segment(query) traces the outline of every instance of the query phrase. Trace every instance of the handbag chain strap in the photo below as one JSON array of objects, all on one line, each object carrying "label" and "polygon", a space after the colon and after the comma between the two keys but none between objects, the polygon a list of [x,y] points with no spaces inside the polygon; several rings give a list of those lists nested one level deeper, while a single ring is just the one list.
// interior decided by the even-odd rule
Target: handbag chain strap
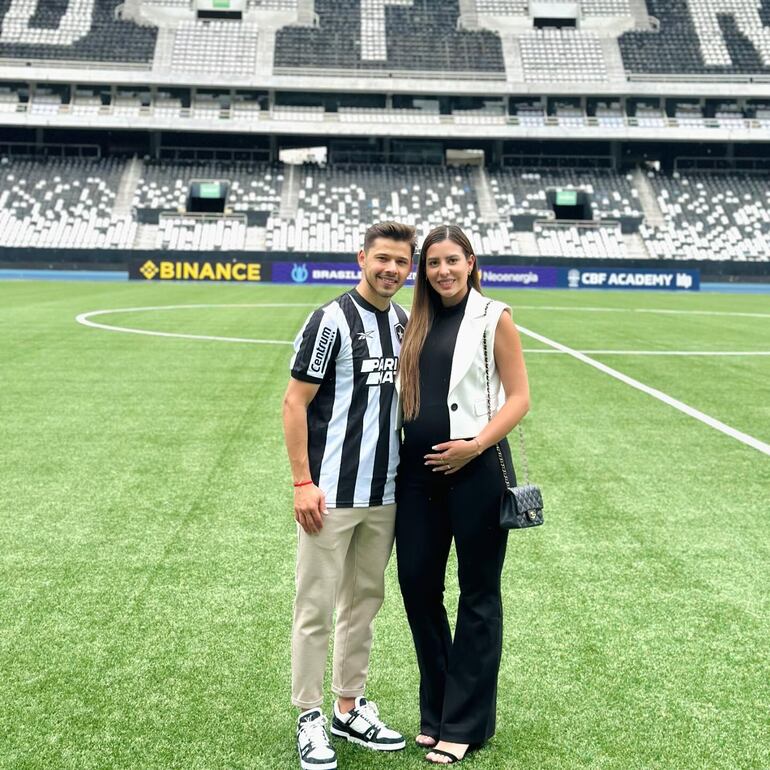
[{"label": "handbag chain strap", "polygon": [[[491,422],[492,418],[490,377],[486,322],[483,334],[483,348],[485,368],[485,378],[488,422]],[[520,423],[517,426],[519,435],[520,449],[524,470],[525,483],[529,484],[529,473],[523,428]],[[500,446],[498,441],[495,446],[506,487],[510,488],[510,482],[505,463]],[[492,303],[491,299],[486,305],[484,309],[484,317],[486,318],[488,309]]]}]

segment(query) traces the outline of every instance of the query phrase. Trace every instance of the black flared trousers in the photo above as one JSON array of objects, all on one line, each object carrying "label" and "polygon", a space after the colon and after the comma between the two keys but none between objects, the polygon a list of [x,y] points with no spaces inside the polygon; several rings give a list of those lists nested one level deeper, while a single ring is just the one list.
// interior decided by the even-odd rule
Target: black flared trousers
[{"label": "black flared trousers", "polygon": [[[508,532],[499,528],[499,501],[505,486],[494,446],[453,475],[434,474],[415,463],[399,469],[397,480],[396,540],[399,582],[416,651],[420,677],[421,733],[450,742],[477,744],[489,739],[495,732],[497,681],[502,649],[502,606],[500,585]],[[444,605],[445,574],[452,538],[457,552],[460,595],[453,639]],[[508,470],[513,470],[506,442],[502,444]]]}]

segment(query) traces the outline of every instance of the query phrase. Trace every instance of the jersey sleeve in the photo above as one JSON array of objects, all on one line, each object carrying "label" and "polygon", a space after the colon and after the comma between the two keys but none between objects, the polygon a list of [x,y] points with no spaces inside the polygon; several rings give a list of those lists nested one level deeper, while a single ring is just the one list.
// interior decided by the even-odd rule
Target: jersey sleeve
[{"label": "jersey sleeve", "polygon": [[294,354],[290,365],[292,377],[306,382],[317,383],[322,382],[327,372],[330,362],[336,355],[339,349],[340,334],[336,318],[331,308],[327,307],[318,309],[311,313],[294,341]]}]

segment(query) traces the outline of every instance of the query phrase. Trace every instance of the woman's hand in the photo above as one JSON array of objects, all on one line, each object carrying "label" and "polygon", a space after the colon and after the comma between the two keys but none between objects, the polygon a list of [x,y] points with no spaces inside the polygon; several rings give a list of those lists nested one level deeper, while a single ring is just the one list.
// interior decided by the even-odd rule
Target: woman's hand
[{"label": "woman's hand", "polygon": [[469,440],[455,440],[441,443],[431,447],[437,452],[425,455],[425,465],[433,466],[433,472],[441,472],[448,475],[456,472],[481,454],[481,448],[477,438]]}]

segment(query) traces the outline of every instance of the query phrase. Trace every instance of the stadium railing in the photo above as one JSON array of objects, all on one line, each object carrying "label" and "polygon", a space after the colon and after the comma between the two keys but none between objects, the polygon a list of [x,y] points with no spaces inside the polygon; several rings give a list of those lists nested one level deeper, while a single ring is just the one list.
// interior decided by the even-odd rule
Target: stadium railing
[{"label": "stadium railing", "polygon": [[629,81],[648,82],[658,82],[663,85],[667,83],[689,83],[698,82],[715,84],[720,83],[770,83],[770,74],[759,73],[753,74],[713,73],[683,73],[679,74],[663,73],[637,73],[626,70],[626,76]]},{"label": "stadium railing", "polygon": [[506,72],[493,72],[483,71],[473,72],[434,70],[401,70],[367,67],[333,68],[306,68],[280,67],[276,66],[272,72],[276,75],[323,78],[328,77],[359,77],[366,76],[384,79],[394,78],[423,79],[450,78],[454,80],[465,80],[506,81]]},{"label": "stadium railing", "polygon": [[58,68],[68,68],[88,70],[143,70],[148,71],[152,70],[153,62],[130,62],[87,60],[22,58],[14,57],[0,57],[0,67],[33,67],[50,68],[54,65]]}]

